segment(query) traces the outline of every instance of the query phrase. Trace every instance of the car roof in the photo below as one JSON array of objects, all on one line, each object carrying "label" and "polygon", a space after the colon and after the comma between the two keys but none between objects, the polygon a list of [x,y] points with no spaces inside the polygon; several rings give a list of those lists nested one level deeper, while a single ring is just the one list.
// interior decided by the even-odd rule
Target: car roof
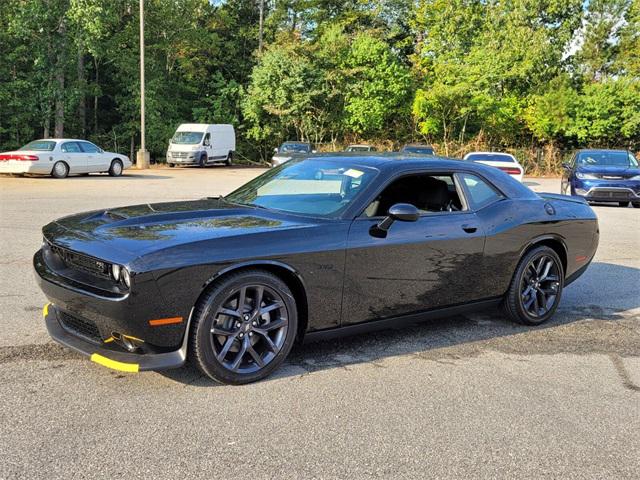
[{"label": "car roof", "polygon": [[370,147],[373,145],[367,144],[351,144],[346,148],[351,147]]},{"label": "car roof", "polygon": [[513,157],[515,156],[511,154],[506,152],[490,151],[471,151],[473,152],[469,152],[464,156],[469,155],[505,155]]},{"label": "car roof", "polygon": [[281,144],[301,144],[310,145],[310,142],[300,141],[286,141]]},{"label": "car roof", "polygon": [[355,167],[359,166],[373,168],[378,170],[388,176],[392,176],[398,173],[409,173],[419,170],[445,171],[450,170],[454,171],[465,170],[482,176],[486,178],[510,197],[529,198],[538,198],[534,192],[499,169],[479,163],[463,161],[462,159],[456,159],[439,156],[427,156],[407,153],[389,152],[368,152],[364,153],[338,152],[334,153],[319,153],[303,157],[309,160],[316,159],[339,163],[344,163],[345,160],[350,160],[350,166]]},{"label": "car roof", "polygon": [[622,149],[578,149],[580,150],[576,150],[576,154],[579,153],[583,153],[587,152],[594,153],[603,153],[607,152],[624,153],[628,153],[628,150]]},{"label": "car roof", "polygon": [[402,147],[427,147],[432,148],[434,147],[430,144],[418,143],[410,143],[406,144]]}]

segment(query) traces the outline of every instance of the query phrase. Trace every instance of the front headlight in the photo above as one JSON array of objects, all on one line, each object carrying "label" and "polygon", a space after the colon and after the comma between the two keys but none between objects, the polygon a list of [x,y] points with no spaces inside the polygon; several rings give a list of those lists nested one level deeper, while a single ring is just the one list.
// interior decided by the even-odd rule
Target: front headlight
[{"label": "front headlight", "polygon": [[122,275],[122,279],[127,288],[130,288],[130,274],[127,268],[126,267],[122,267],[121,271]]},{"label": "front headlight", "polygon": [[111,272],[113,276],[117,283],[120,279],[121,271],[121,269],[120,265],[114,264],[111,267]]},{"label": "front headlight", "polygon": [[580,179],[595,179],[599,178],[595,175],[586,173],[579,172],[576,172],[576,177]]}]

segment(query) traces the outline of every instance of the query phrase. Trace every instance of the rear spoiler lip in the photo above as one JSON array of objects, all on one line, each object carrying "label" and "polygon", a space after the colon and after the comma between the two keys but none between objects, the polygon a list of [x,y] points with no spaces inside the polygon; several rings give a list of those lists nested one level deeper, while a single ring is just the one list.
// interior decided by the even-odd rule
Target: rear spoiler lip
[{"label": "rear spoiler lip", "polygon": [[545,192],[536,193],[542,198],[548,200],[557,200],[583,204],[589,204],[583,197],[579,196],[572,196],[553,193]]}]

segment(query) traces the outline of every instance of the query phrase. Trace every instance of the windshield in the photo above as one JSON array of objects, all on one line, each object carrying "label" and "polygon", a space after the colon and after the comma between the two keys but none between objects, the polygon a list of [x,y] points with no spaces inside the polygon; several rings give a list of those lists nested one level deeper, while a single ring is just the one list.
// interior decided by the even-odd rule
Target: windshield
[{"label": "windshield", "polygon": [[53,151],[55,147],[56,143],[55,141],[33,141],[21,147],[19,150],[23,151],[27,150],[28,151]]},{"label": "windshield", "polygon": [[467,161],[486,161],[505,162],[512,163],[515,161],[510,155],[504,154],[492,154],[488,153],[486,154],[471,154],[467,156]]},{"label": "windshield", "polygon": [[403,152],[420,154],[433,155],[435,150],[431,147],[421,147],[407,146],[403,148]]},{"label": "windshield", "polygon": [[303,161],[291,161],[268,171],[225,197],[228,202],[244,205],[249,205],[298,214],[334,217],[344,210],[376,175],[378,170],[368,167],[318,160],[307,160]]},{"label": "windshield", "polygon": [[286,143],[282,144],[279,150],[280,153],[295,152],[303,153],[307,153],[311,151],[311,148],[309,144],[301,143]]},{"label": "windshield", "polygon": [[604,166],[629,167],[638,167],[638,163],[635,157],[631,153],[619,151],[621,152],[581,152],[577,158],[577,164],[587,166]]},{"label": "windshield", "polygon": [[175,133],[170,143],[177,144],[199,144],[203,136],[203,132],[194,132],[180,131]]},{"label": "windshield", "polygon": [[362,152],[375,151],[375,148],[368,146],[361,146],[355,145],[357,146],[348,146],[346,149],[347,152]]}]

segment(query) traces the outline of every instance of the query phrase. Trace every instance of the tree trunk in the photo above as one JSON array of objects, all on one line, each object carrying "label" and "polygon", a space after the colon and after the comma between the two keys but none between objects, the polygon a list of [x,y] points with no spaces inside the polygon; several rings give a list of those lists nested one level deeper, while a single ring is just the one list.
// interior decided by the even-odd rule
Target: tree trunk
[{"label": "tree trunk", "polygon": [[263,47],[263,42],[264,22],[264,5],[265,1],[263,0],[259,0],[259,41],[258,50],[261,54]]},{"label": "tree trunk", "polygon": [[86,131],[86,89],[85,66],[85,55],[82,47],[79,47],[78,52],[77,72],[80,95],[78,107],[78,114],[80,122],[80,127],[82,134],[82,138],[87,138]]},{"label": "tree trunk", "polygon": [[93,104],[93,132],[94,134],[98,132],[98,96],[97,91],[99,86],[99,70],[98,61],[96,57],[94,57],[95,77],[95,84],[94,89],[96,92],[94,95]]},{"label": "tree trunk", "polygon": [[54,119],[55,117],[54,134],[54,138],[62,138],[64,134],[64,108],[65,66],[66,22],[62,20],[58,29],[58,32],[61,38],[56,62],[55,85],[55,108]]}]

